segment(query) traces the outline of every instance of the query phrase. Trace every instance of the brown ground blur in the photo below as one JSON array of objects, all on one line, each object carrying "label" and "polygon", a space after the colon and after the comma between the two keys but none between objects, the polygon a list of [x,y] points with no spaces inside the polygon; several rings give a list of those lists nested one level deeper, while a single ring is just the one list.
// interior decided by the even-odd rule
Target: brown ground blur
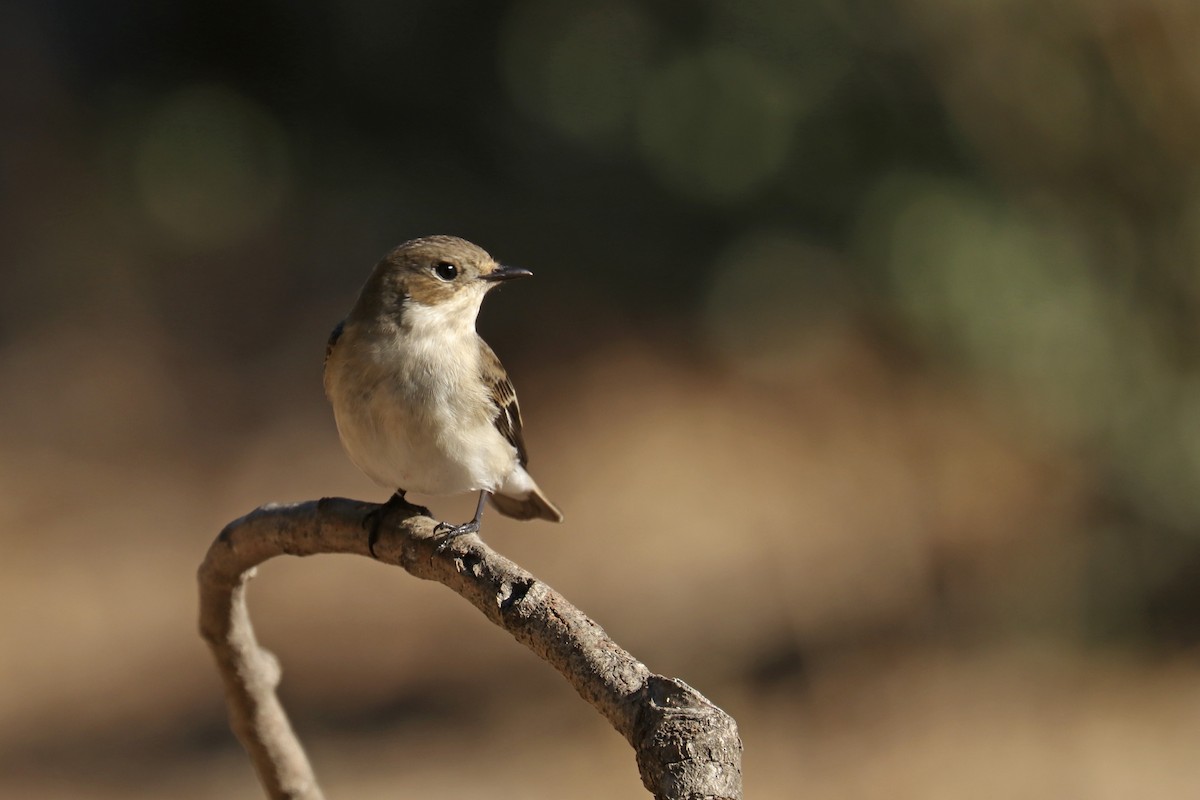
[{"label": "brown ground blur", "polygon": [[[1088,486],[1082,465],[1017,437],[971,393],[903,375],[862,342],[846,339],[810,355],[789,385],[762,384],[636,341],[612,342],[572,364],[539,370],[531,358],[514,367],[525,400],[535,472],[569,516],[561,528],[489,518],[487,539],[566,594],[655,670],[684,678],[736,716],[745,740],[748,797],[1184,797],[1200,775],[1193,756],[1200,680],[1186,661],[1086,646],[1079,603],[1086,553],[1077,536]],[[4,372],[20,371],[45,390],[36,401],[7,400],[4,529],[11,531],[0,572],[3,686],[21,688],[0,694],[0,794],[9,797],[255,797],[248,762],[224,728],[220,687],[195,630],[194,567],[222,524],[259,503],[341,494],[380,497],[342,456],[316,378],[319,350],[285,361],[262,386],[279,413],[236,439],[198,441],[176,427],[185,410],[154,353],[107,347],[139,331],[105,331],[92,341],[52,331],[2,353]],[[419,796],[586,797],[639,796],[629,748],[555,675],[446,590],[361,559],[326,557],[269,564],[252,587],[252,610],[263,640],[284,660],[284,695],[331,797]],[[469,498],[433,503],[449,519],[468,513]],[[115,453],[108,437],[141,442]],[[59,372],[64,360],[76,365],[70,386]]]}]

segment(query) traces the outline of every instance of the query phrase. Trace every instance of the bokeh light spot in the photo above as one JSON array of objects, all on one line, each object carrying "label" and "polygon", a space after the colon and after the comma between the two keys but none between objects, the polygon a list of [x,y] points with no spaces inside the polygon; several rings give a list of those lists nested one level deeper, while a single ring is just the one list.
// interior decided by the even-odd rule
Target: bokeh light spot
[{"label": "bokeh light spot", "polygon": [[903,310],[934,341],[957,341],[958,355],[980,370],[1011,381],[1037,399],[1038,406],[1060,425],[1092,427],[1103,410],[1102,400],[1112,400],[1115,376],[1111,367],[1120,344],[1114,340],[1115,310],[1089,269],[1079,245],[1068,233],[956,181],[918,180],[889,185],[891,219],[883,233],[892,280]]},{"label": "bokeh light spot", "polygon": [[1079,236],[1055,213],[1041,215],[964,182],[905,173],[886,178],[875,191],[863,216],[862,248],[885,262],[900,310],[931,348],[951,354],[973,373],[995,403],[1036,420],[1038,432],[1062,441],[1104,447],[1115,454],[1113,471],[1147,514],[1168,525],[1182,525],[1200,510],[1200,425],[1195,424],[1198,380],[1181,375],[1165,356],[1152,324],[1128,298],[1104,283]]},{"label": "bokeh light spot", "polygon": [[184,244],[211,246],[239,240],[274,216],[282,205],[290,179],[285,134],[268,112],[244,97],[220,86],[205,85],[186,88],[166,98],[147,118],[135,157],[134,172],[139,199],[149,217],[170,237]]},{"label": "bokeh light spot", "polygon": [[556,3],[534,2],[519,6],[508,16],[501,40],[502,70],[510,93],[526,111],[566,137],[583,144],[602,147],[616,146],[628,133],[639,90],[650,69],[655,29],[652,21],[636,6],[619,2],[582,10]]},{"label": "bokeh light spot", "polygon": [[784,164],[792,142],[795,116],[793,100],[783,82],[743,49],[714,48],[699,54],[680,57],[659,70],[643,89],[638,118],[639,149],[646,162],[665,184],[694,201],[726,203],[746,198],[767,183]]}]

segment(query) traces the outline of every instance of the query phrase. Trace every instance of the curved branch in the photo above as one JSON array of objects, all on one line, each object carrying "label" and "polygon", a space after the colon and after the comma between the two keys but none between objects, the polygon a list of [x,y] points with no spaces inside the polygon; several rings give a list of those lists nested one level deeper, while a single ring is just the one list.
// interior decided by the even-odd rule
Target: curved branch
[{"label": "curved branch", "polygon": [[[414,576],[446,584],[560,672],[634,747],[643,784],[660,800],[737,800],[741,798],[741,743],[734,720],[682,681],[653,674],[561,595],[473,536],[458,536],[439,551],[434,519],[411,511],[385,515],[374,554],[382,562],[400,566]],[[297,504],[264,506],[230,523],[215,540],[199,570],[201,634],[210,646],[223,679],[233,730],[248,751],[269,797],[319,800],[323,797],[306,757],[275,692],[280,676],[279,664],[257,643],[246,607],[245,588],[257,565],[279,554],[303,556],[325,553],[351,553],[370,557],[363,520],[382,506],[339,498]]]}]

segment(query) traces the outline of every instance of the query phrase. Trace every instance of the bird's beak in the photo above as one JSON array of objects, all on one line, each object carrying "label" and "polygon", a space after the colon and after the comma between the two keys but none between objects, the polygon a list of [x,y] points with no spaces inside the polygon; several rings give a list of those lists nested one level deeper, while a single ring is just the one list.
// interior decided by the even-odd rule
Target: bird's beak
[{"label": "bird's beak", "polygon": [[481,275],[479,279],[490,282],[500,282],[520,278],[529,277],[534,274],[527,269],[518,267],[499,265],[496,269],[489,273]]}]

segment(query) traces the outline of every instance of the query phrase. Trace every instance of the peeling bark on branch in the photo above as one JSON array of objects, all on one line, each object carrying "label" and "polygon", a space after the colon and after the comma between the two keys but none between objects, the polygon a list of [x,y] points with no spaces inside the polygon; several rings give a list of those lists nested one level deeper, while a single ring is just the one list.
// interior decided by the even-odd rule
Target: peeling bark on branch
[{"label": "peeling bark on branch", "polygon": [[[741,800],[741,747],[735,720],[683,682],[652,673],[563,597],[474,536],[457,537],[439,553],[434,520],[419,514],[385,516],[374,552],[377,560],[402,567],[414,576],[446,584],[560,672],[633,746],[643,783],[659,800]],[[229,524],[215,540],[199,570],[201,634],[211,648],[223,680],[233,730],[247,750],[269,797],[296,800],[320,800],[323,796],[305,754],[275,693],[281,673],[276,659],[258,644],[248,614],[244,590],[257,565],[275,556],[350,553],[370,557],[363,519],[383,507],[337,497],[286,506],[264,506]]]}]

